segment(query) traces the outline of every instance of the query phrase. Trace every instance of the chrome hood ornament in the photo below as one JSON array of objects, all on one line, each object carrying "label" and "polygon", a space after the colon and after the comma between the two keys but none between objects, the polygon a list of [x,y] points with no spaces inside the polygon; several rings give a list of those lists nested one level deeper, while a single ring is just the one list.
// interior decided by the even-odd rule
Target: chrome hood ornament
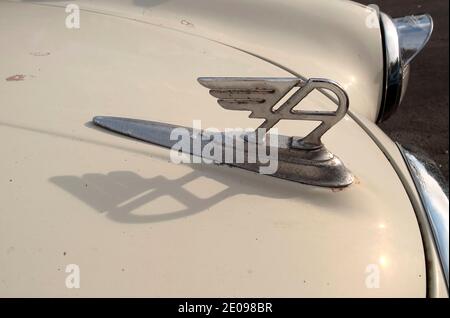
[{"label": "chrome hood ornament", "polygon": [[[230,150],[238,156],[238,152],[245,158],[251,158],[252,151],[277,154],[268,158],[277,161],[277,169],[270,176],[311,185],[335,188],[345,187],[353,183],[353,178],[340,159],[335,156],[322,144],[321,137],[340,120],[345,116],[349,106],[347,94],[338,84],[326,79],[310,79],[306,81],[298,78],[222,78],[198,78],[199,82],[210,90],[211,95],[218,98],[218,103],[227,110],[244,110],[252,112],[249,117],[266,119],[254,132],[241,133],[242,143],[234,142],[228,143],[229,136],[225,133],[214,133],[203,131],[198,135],[196,129],[156,122],[125,118],[100,116],[94,117],[93,122],[97,125],[115,132],[153,144],[173,149],[179,141],[173,139],[173,132],[178,129],[184,129],[187,133],[190,146],[178,150],[190,155],[205,157],[205,150],[210,149],[211,144],[220,145],[221,152],[208,158],[219,164],[225,164],[251,171],[258,172],[267,165],[267,160],[249,159],[242,162],[225,160]],[[315,89],[330,91],[336,95],[338,107],[335,111],[308,111],[294,110],[295,106],[299,103]],[[266,133],[282,119],[318,121],[322,123],[304,138],[269,134]],[[299,88],[279,107],[273,111],[275,105],[292,90]],[[194,146],[197,141],[198,146]]]},{"label": "chrome hood ornament", "polygon": [[[349,107],[348,97],[344,90],[336,83],[323,79],[310,79],[306,81],[298,78],[205,78],[198,79],[201,84],[210,89],[210,94],[218,99],[218,103],[227,110],[240,110],[251,111],[250,118],[261,118],[266,120],[256,129],[255,134],[260,129],[265,130],[267,134],[279,121],[284,119],[295,120],[317,121],[322,123],[304,138],[292,138],[291,148],[306,149],[317,149],[323,147],[321,140],[322,135],[344,117]],[[338,107],[336,111],[298,111],[293,109],[315,89],[328,90],[335,94],[338,99]],[[296,87],[300,88],[284,103],[274,111],[273,108],[283,97]]]}]

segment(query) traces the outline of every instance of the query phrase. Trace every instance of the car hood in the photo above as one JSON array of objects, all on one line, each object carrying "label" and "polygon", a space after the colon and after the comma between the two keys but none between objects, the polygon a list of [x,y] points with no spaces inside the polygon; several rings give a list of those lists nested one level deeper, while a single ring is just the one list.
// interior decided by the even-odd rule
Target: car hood
[{"label": "car hood", "polygon": [[[90,120],[97,115],[121,116],[192,126],[192,120],[202,120],[202,127],[256,127],[255,120],[247,118],[247,114],[223,110],[196,81],[198,76],[293,76],[284,70],[259,58],[215,41],[157,25],[105,13],[83,10],[80,30],[64,28],[65,9],[54,5],[0,2],[0,37],[7,40],[0,52],[0,137],[2,148],[0,191],[2,198],[0,220],[0,296],[301,296],[425,296],[426,285],[424,253],[415,214],[405,191],[392,166],[364,130],[348,116],[323,137],[327,147],[344,161],[357,179],[352,186],[339,191],[294,183],[233,168],[210,165],[171,163],[168,150],[119,136],[94,127]],[[69,263],[80,267],[81,289],[68,289],[65,284]],[[280,132],[286,135],[300,135],[312,128],[305,123],[288,122],[280,124]],[[318,96],[311,96],[310,102],[320,108],[327,108],[326,102]],[[372,285],[374,273],[378,275],[379,285]]]}]

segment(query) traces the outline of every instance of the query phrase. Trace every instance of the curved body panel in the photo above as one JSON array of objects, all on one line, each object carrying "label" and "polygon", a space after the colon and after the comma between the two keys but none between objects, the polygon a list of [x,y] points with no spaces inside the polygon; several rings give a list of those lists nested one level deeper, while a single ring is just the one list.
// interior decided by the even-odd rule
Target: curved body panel
[{"label": "curved body panel", "polygon": [[[170,162],[168,150],[102,132],[91,125],[90,119],[98,114],[138,118],[192,127],[193,119],[202,120],[203,127],[256,127],[255,120],[240,112],[231,112],[218,107],[196,80],[198,76],[252,76],[291,77],[286,71],[248,54],[212,41],[155,25],[83,10],[80,30],[70,30],[61,26],[65,13],[62,7],[20,3],[0,2],[0,37],[10,39],[0,52],[0,137],[2,156],[0,170],[2,201],[0,222],[0,296],[247,296],[258,297],[283,296],[305,297],[320,296],[388,297],[395,296],[422,297],[426,295],[426,270],[421,236],[411,203],[396,173],[379,148],[352,118],[347,116],[322,139],[329,149],[343,160],[358,181],[341,191],[298,184],[232,168],[209,165],[177,165]],[[65,285],[67,264],[78,264],[81,272],[81,289],[68,289]],[[312,129],[310,125],[289,121],[280,125],[280,134],[299,135]],[[312,96],[311,103],[325,110],[328,105],[318,96]],[[374,270],[379,273],[379,285],[370,283]],[[336,2],[351,11],[358,6]],[[144,8],[150,16],[153,9]]]},{"label": "curved body panel", "polygon": [[[351,1],[307,0],[129,0],[81,0],[76,2],[84,10],[107,14],[146,23],[192,35],[203,37],[249,52],[278,65],[304,78],[330,78],[341,84],[348,93],[351,103],[351,111],[359,113],[372,121],[376,120],[382,96],[384,71],[383,50],[378,13],[375,9]],[[72,1],[44,1],[34,2],[37,4],[64,7]]]}]

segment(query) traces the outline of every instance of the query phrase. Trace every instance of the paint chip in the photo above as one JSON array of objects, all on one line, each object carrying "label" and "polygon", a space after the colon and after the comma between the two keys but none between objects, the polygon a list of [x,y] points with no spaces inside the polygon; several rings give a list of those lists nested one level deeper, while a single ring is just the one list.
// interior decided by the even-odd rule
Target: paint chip
[{"label": "paint chip", "polygon": [[25,78],[26,76],[22,74],[19,74],[11,76],[7,78],[6,77],[6,81],[21,81],[25,80]]},{"label": "paint chip", "polygon": [[182,25],[188,26],[190,27],[194,27],[194,24],[186,20],[182,20],[180,21]]}]

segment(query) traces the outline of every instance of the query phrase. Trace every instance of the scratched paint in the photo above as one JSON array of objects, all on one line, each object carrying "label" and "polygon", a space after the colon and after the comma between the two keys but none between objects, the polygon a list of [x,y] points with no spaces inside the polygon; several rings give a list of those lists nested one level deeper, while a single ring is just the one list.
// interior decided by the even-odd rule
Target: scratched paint
[{"label": "scratched paint", "polygon": [[22,74],[16,74],[18,75],[14,75],[6,78],[6,81],[21,81],[25,80],[26,76]]},{"label": "scratched paint", "polygon": [[180,23],[183,25],[190,27],[194,27],[194,24],[189,21],[185,20],[181,20]]},{"label": "scratched paint", "polygon": [[50,54],[50,52],[43,52],[37,51],[35,52],[30,52],[30,55],[40,57],[45,56],[49,56]]}]

